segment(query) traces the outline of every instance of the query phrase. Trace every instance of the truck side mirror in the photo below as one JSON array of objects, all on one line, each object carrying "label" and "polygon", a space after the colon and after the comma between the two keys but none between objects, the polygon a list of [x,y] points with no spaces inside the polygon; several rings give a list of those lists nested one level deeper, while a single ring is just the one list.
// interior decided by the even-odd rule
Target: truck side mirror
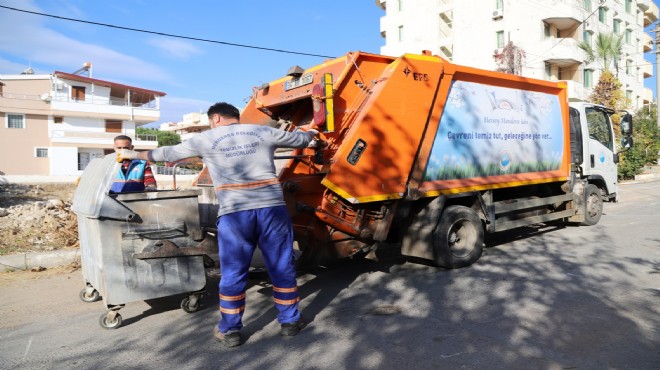
[{"label": "truck side mirror", "polygon": [[621,132],[622,136],[632,136],[633,134],[632,115],[627,113],[621,117]]},{"label": "truck side mirror", "polygon": [[633,145],[633,140],[632,136],[622,136],[620,142],[620,144],[621,148],[626,149],[628,149],[632,147]]}]

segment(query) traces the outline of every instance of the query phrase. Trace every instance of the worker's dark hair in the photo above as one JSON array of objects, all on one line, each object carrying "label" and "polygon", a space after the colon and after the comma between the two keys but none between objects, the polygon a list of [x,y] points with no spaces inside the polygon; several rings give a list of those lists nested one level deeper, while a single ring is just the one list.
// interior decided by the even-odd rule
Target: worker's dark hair
[{"label": "worker's dark hair", "polygon": [[238,109],[234,106],[230,104],[223,102],[219,102],[209,107],[207,114],[210,118],[213,114],[217,114],[225,118],[233,118],[238,120],[240,117],[240,113]]},{"label": "worker's dark hair", "polygon": [[129,136],[123,135],[119,135],[115,137],[113,141],[122,140],[128,140],[132,145],[132,140]]}]

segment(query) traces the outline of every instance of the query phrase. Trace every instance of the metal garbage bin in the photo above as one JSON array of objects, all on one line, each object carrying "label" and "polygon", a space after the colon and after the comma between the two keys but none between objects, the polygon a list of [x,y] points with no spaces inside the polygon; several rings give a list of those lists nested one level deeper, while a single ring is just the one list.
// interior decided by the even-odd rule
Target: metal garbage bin
[{"label": "metal garbage bin", "polygon": [[126,303],[187,293],[180,306],[187,313],[198,310],[201,296],[206,283],[205,264],[218,248],[213,238],[205,238],[200,227],[198,197],[200,190],[180,190],[110,194],[110,187],[119,167],[113,153],[104,157],[92,160],[85,169],[74,194],[72,209],[77,214],[83,276],[86,287],[80,292],[80,298],[87,303],[102,298],[107,310],[100,318],[100,325],[108,330],[121,326],[121,316],[118,312]]}]

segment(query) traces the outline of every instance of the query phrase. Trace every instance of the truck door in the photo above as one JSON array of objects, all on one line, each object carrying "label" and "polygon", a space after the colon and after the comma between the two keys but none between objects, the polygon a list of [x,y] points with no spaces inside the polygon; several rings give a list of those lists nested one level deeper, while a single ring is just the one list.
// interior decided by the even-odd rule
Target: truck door
[{"label": "truck door", "polygon": [[612,126],[608,112],[604,109],[600,107],[585,107],[589,137],[588,144],[588,157],[584,158],[584,167],[588,168],[588,173],[591,178],[602,178],[605,182],[607,194],[611,194],[616,193],[617,177],[617,167],[614,161],[614,142]]}]

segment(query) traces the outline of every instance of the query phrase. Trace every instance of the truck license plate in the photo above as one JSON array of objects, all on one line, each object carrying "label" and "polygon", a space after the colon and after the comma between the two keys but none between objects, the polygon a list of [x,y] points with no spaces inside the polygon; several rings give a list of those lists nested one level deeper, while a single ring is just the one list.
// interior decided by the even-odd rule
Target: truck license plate
[{"label": "truck license plate", "polygon": [[305,85],[310,84],[313,82],[313,74],[310,73],[302,76],[285,82],[285,91],[286,91],[300,87]]}]

